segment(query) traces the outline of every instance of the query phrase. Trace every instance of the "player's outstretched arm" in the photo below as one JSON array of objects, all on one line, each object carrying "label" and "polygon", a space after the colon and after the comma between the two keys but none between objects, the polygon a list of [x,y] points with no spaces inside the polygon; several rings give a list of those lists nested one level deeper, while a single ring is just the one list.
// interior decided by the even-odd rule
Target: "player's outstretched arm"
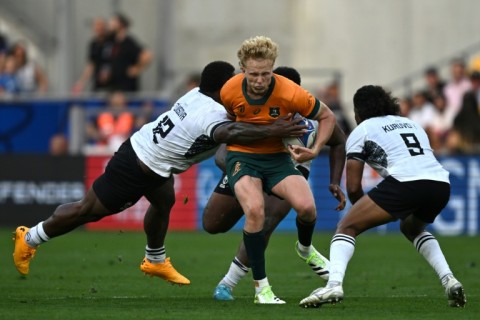
[{"label": "player's outstretched arm", "polygon": [[346,171],[347,191],[349,199],[352,204],[356,203],[364,194],[361,182],[362,182],[363,173],[364,167],[364,162],[354,159],[348,159],[347,164]]},{"label": "player's outstretched arm", "polygon": [[346,137],[342,129],[341,129],[336,122],[334,130],[331,137],[327,142],[326,145],[330,146],[329,154],[330,176],[330,182],[329,189],[332,194],[339,202],[338,207],[337,205],[336,210],[344,210],[346,203],[346,199],[345,195],[341,189],[340,184],[346,159],[346,150],[345,152]]},{"label": "player's outstretched arm", "polygon": [[301,136],[306,130],[307,126],[299,123],[303,120],[299,119],[295,119],[290,122],[291,114],[281,117],[273,123],[269,125],[259,125],[242,122],[227,122],[216,129],[213,136],[214,140],[218,143],[224,143],[247,144],[251,142],[263,139],[267,137],[294,137]]}]

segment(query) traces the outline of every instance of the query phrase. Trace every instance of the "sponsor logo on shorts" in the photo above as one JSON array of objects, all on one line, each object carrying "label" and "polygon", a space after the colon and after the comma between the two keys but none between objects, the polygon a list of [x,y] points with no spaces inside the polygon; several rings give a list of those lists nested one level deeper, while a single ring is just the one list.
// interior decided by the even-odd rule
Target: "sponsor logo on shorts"
[{"label": "sponsor logo on shorts", "polygon": [[253,114],[256,115],[260,113],[261,112],[261,108],[258,108],[254,110]]},{"label": "sponsor logo on shorts", "polygon": [[132,206],[133,204],[133,202],[128,202],[124,204],[120,209],[122,211]]},{"label": "sponsor logo on shorts", "polygon": [[241,169],[241,163],[237,161],[235,164],[234,170],[232,174],[232,176],[235,176]]},{"label": "sponsor logo on shorts", "polygon": [[225,176],[222,180],[221,185],[220,183],[220,188],[224,188],[222,189],[226,188],[226,187],[228,183],[228,176]]},{"label": "sponsor logo on shorts", "polygon": [[276,118],[280,116],[280,107],[270,107],[269,111],[269,115],[274,118]]}]

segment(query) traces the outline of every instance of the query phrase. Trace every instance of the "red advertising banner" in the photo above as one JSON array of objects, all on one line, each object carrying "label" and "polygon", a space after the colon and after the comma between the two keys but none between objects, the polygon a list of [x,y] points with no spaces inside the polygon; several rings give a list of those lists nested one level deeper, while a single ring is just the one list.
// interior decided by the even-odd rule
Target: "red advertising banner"
[{"label": "red advertising banner", "polygon": [[[196,230],[196,220],[197,200],[196,193],[197,167],[195,166],[180,175],[175,175],[175,184],[176,202],[171,213],[169,226],[169,230]],[[104,218],[98,222],[87,224],[86,228],[90,230],[143,230],[143,221],[144,215],[149,205],[150,204],[143,196],[135,205],[122,212]],[[110,157],[108,156],[88,156],[85,162],[85,185],[87,189],[91,186],[96,178],[104,172],[104,169]]]}]

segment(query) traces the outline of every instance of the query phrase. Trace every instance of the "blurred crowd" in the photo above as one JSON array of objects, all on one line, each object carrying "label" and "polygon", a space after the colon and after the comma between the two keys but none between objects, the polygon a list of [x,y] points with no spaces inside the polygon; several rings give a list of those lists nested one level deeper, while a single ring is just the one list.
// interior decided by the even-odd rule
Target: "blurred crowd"
[{"label": "blurred crowd", "polygon": [[429,136],[432,147],[436,153],[440,155],[463,154],[480,154],[480,66],[473,65],[467,70],[465,61],[461,59],[453,59],[450,65],[450,77],[445,81],[434,67],[427,68],[424,73],[425,85],[423,89],[416,92],[410,97],[401,100],[401,111],[403,115],[415,121],[424,128]]},{"label": "blurred crowd", "polygon": [[[129,32],[131,23],[128,17],[120,13],[116,13],[108,18],[98,17],[92,20],[92,36],[87,47],[85,66],[72,88],[72,93],[76,95],[84,91],[91,92],[103,92],[107,94],[106,104],[96,117],[87,119],[86,134],[87,144],[115,150],[119,143],[155,116],[153,105],[148,102],[132,111],[127,98],[129,93],[141,90],[139,77],[152,61],[153,56],[151,51],[140,44]],[[480,57],[473,60],[468,69],[463,59],[455,59],[451,61],[448,79],[443,79],[437,69],[433,67],[427,68],[424,73],[425,87],[400,100],[401,114],[419,123],[427,132],[434,150],[438,155],[459,154],[480,154]],[[29,56],[26,43],[19,41],[10,45],[7,38],[0,34],[0,97],[24,93],[40,93],[48,91],[48,80],[46,74],[35,60]],[[338,123],[348,136],[355,125],[341,102],[340,85],[335,80],[317,91],[318,98],[326,103],[336,115]],[[185,83],[172,94],[172,101],[200,83],[200,73],[192,73],[186,78]],[[51,148],[61,154],[67,150],[65,137],[60,135],[52,137]]]},{"label": "blurred crowd", "polygon": [[5,35],[0,35],[0,96],[12,96],[19,93],[33,93],[46,92],[48,89],[48,81],[44,71],[42,69],[32,58],[28,56],[26,44],[24,42],[20,41],[10,45],[8,40]]}]

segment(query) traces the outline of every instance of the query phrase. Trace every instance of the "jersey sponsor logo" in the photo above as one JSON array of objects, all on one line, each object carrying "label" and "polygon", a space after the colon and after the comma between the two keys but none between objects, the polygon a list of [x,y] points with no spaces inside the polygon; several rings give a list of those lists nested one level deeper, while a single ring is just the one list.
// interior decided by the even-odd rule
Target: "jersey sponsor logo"
[{"label": "jersey sponsor logo", "polygon": [[241,163],[237,161],[235,164],[234,170],[232,174],[232,176],[235,176],[241,169]]},{"label": "jersey sponsor logo", "polygon": [[186,117],[187,114],[182,106],[178,103],[174,106],[173,111],[177,114],[181,121],[182,120]]},{"label": "jersey sponsor logo", "polygon": [[280,116],[280,107],[270,107],[269,111],[269,115],[274,118],[276,118]]},{"label": "jersey sponsor logo", "polygon": [[243,114],[245,111],[245,106],[241,105],[243,106],[240,106],[239,111],[240,114]]},{"label": "jersey sponsor logo", "polygon": [[255,115],[259,114],[261,112],[261,108],[256,108],[253,113]]}]

